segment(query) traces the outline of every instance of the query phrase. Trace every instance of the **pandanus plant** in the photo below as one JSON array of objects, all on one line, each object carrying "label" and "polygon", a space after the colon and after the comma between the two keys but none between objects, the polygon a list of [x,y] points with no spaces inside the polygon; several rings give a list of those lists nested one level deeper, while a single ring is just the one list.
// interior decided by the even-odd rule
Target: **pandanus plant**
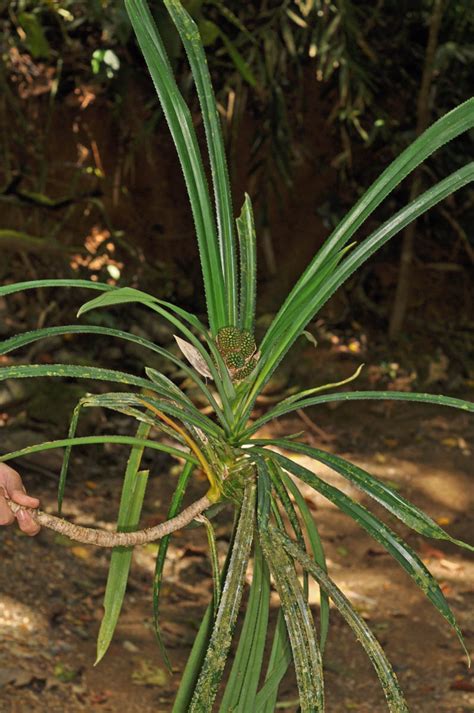
[{"label": "pandanus plant", "polygon": [[[255,343],[256,271],[256,244],[251,201],[248,195],[235,222],[219,116],[199,31],[178,0],[163,0],[187,53],[197,91],[206,136],[213,201],[191,115],[178,87],[162,41],[145,0],[126,0],[127,10],[157,92],[178,153],[192,209],[203,275],[208,324],[176,305],[140,291],[81,280],[44,280],[2,286],[0,296],[43,287],[79,287],[102,293],[82,306],[78,315],[119,304],[138,303],[172,325],[183,357],[133,333],[99,326],[71,325],[45,328],[21,334],[1,343],[1,355],[44,338],[70,333],[107,336],[130,341],[169,360],[190,379],[209,403],[204,415],[183,390],[163,374],[144,366],[144,377],[109,369],[62,364],[4,366],[0,378],[61,377],[102,380],[120,385],[121,390],[83,397],[74,410],[68,437],[5,455],[2,461],[50,448],[65,448],[58,498],[60,512],[71,450],[75,445],[111,442],[131,445],[115,533],[78,527],[52,515],[35,510],[37,520],[85,542],[113,548],[98,641],[97,661],[104,656],[114,632],[124,597],[134,545],[159,538],[153,596],[155,630],[166,661],[158,620],[164,564],[173,530],[193,522],[206,528],[213,573],[213,597],[203,618],[172,711],[211,712],[218,696],[220,712],[269,713],[275,710],[280,682],[291,663],[295,671],[301,712],[324,711],[323,658],[329,623],[329,599],[352,629],[377,671],[390,712],[408,711],[395,674],[383,650],[363,618],[329,576],[317,524],[300,490],[302,483],[313,488],[369,533],[401,566],[463,641],[460,629],[440,587],[414,550],[367,508],[286,454],[301,454],[336,471],[414,532],[474,549],[450,536],[430,517],[388,485],[340,456],[306,445],[293,436],[269,439],[257,436],[263,425],[297,409],[336,402],[384,399],[424,402],[474,412],[474,403],[440,395],[390,391],[336,390],[346,382],[321,385],[287,396],[262,416],[252,418],[256,400],[291,347],[332,295],[358,267],[413,220],[473,179],[474,163],[469,163],[431,187],[356,244],[352,238],[383,200],[430,154],[474,126],[474,100],[469,100],[437,121],[390,164],[330,235],[287,296],[259,345]],[[175,487],[166,522],[148,530],[137,530],[149,474],[140,467],[145,447],[165,452],[184,463]],[[136,436],[75,437],[82,408],[99,407],[131,416],[137,423]],[[224,506],[234,513],[234,527],[225,563],[220,570],[212,519]],[[220,691],[251,557],[253,575],[240,637],[224,690]],[[183,499],[197,468],[210,480],[206,495],[182,510]],[[321,590],[317,627],[308,603],[308,577],[314,578]],[[279,595],[280,610],[273,634],[268,629],[271,582]],[[263,660],[268,636],[273,637],[268,660]],[[154,436],[166,434],[166,442]]]}]

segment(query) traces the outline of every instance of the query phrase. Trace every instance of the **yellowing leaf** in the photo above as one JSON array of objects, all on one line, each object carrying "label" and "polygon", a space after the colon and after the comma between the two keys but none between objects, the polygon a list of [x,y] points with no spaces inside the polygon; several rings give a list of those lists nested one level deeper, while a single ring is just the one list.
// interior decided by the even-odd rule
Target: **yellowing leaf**
[{"label": "yellowing leaf", "polygon": [[132,679],[134,684],[139,685],[148,685],[159,686],[161,687],[166,685],[168,681],[168,677],[166,671],[162,668],[152,665],[149,661],[145,660],[140,662],[140,666],[139,669],[132,672]]},{"label": "yellowing leaf", "polygon": [[71,548],[71,552],[77,557],[84,560],[90,559],[92,555],[92,550],[85,547],[79,546],[75,546]]}]

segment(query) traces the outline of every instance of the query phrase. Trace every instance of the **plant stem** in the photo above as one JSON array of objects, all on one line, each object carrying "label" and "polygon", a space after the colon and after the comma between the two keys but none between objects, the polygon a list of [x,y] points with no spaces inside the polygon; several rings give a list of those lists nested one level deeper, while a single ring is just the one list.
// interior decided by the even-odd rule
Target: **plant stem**
[{"label": "plant stem", "polygon": [[28,511],[38,524],[83,544],[91,544],[99,547],[112,548],[119,546],[127,547],[145,544],[162,538],[175,531],[183,528],[210,506],[212,502],[207,496],[203,496],[174,517],[153,527],[131,532],[108,532],[100,529],[83,527],[37,509],[27,508],[21,506],[11,500],[6,499],[10,509],[15,513],[22,509]]}]

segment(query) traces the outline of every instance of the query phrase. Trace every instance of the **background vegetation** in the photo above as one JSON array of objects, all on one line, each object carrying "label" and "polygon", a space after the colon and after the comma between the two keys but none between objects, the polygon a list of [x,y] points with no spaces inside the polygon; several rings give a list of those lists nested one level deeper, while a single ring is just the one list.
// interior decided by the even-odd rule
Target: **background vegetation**
[{"label": "background vegetation", "polygon": [[[314,251],[347,208],[416,131],[468,97],[474,15],[470,2],[279,0],[243,4],[230,0],[190,0],[185,4],[198,21],[218,91],[236,197],[249,185],[255,203],[261,254],[260,284],[271,312],[280,304],[280,287],[290,286]],[[174,211],[173,194],[182,186],[162,116],[121,3],[105,1],[3,2],[0,123],[2,127],[0,243],[5,257],[0,268],[1,281],[13,280],[26,270],[32,276],[69,273],[141,286],[195,307],[200,279],[188,209]],[[417,283],[408,295],[407,281],[397,290],[401,241],[397,241],[356,278],[357,303],[349,305],[340,294],[327,309],[330,324],[346,327],[355,319],[409,347],[400,328],[415,332],[423,320],[430,334],[448,319],[452,333],[442,349],[453,352],[452,337],[466,344],[466,331],[472,330],[470,286],[474,261],[472,192],[434,210],[416,226],[409,284]],[[457,141],[416,177],[417,187],[407,182],[397,194],[401,205],[411,191],[455,168],[472,147],[472,137]],[[151,3],[183,85],[191,100],[194,92],[176,34],[159,3]],[[405,321],[404,307],[398,325],[392,325],[396,301],[407,303],[409,321]],[[469,377],[471,367],[456,352],[447,355]],[[296,239],[298,247],[290,256],[284,246]]]}]

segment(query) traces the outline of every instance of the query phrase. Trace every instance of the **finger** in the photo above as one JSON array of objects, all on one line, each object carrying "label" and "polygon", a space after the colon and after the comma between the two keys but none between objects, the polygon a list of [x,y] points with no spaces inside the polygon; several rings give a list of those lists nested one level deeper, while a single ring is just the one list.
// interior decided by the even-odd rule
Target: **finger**
[{"label": "finger", "polygon": [[34,536],[38,533],[40,529],[39,525],[35,522],[30,513],[20,509],[16,515],[20,529],[26,534],[30,536]]},{"label": "finger", "polygon": [[16,490],[25,490],[23,486],[22,480],[20,476],[16,471],[5,464],[1,463],[0,466],[0,483],[6,490],[8,495],[11,497],[11,493]]},{"label": "finger", "polygon": [[16,502],[16,503],[26,507],[37,508],[40,502],[39,499],[29,496],[22,490],[13,490],[10,494],[11,499]]},{"label": "finger", "polygon": [[0,487],[0,525],[10,525],[14,521],[15,517],[13,513],[9,507],[3,495],[3,491]]}]

